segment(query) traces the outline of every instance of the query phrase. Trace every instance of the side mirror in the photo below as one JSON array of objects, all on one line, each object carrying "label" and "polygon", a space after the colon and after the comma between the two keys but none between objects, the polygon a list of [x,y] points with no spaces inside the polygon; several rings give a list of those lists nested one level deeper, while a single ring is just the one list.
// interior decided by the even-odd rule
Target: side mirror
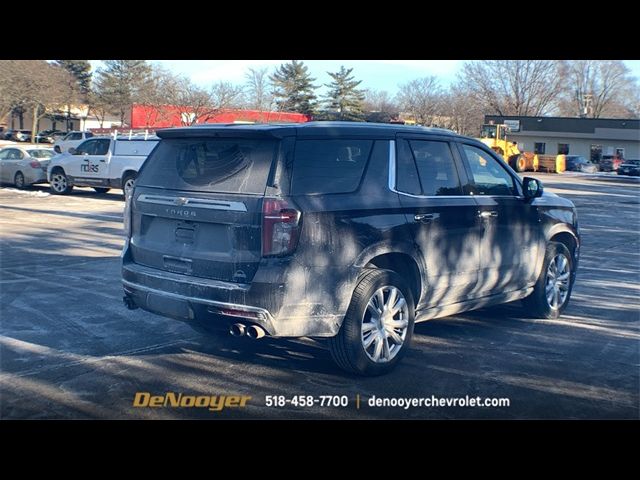
[{"label": "side mirror", "polygon": [[75,155],[76,153],[76,148],[72,147],[71,146],[68,150],[68,153],[72,155]]},{"label": "side mirror", "polygon": [[524,177],[523,182],[524,198],[527,200],[531,200],[542,196],[544,188],[542,182],[537,179],[529,177]]}]

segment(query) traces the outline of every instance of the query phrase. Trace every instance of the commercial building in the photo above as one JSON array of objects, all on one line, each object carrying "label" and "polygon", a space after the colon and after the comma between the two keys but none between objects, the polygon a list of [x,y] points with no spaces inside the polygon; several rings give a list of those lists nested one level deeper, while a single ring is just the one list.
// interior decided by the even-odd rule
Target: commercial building
[{"label": "commercial building", "polygon": [[485,115],[485,124],[505,124],[511,128],[507,138],[517,143],[520,150],[541,154],[554,155],[560,154],[579,155],[597,162],[604,155],[617,155],[626,159],[640,159],[640,119],[619,119],[551,117],[507,116]]}]

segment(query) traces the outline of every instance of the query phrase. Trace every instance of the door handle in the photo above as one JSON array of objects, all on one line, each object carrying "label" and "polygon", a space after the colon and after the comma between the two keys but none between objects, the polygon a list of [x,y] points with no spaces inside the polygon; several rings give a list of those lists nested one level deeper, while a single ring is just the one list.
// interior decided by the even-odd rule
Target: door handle
[{"label": "door handle", "polygon": [[426,224],[438,219],[441,215],[438,213],[435,213],[431,214],[415,214],[413,219],[417,222]]},{"label": "door handle", "polygon": [[103,159],[98,160],[103,163],[105,163],[105,161],[107,160]]},{"label": "door handle", "polygon": [[497,218],[498,216],[498,212],[494,211],[481,211],[483,212],[479,212],[478,217],[480,217],[482,219]]}]

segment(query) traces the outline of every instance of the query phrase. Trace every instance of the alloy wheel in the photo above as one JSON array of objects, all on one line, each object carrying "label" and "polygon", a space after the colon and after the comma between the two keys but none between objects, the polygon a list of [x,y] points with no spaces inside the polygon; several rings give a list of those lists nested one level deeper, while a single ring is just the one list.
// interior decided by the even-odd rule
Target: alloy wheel
[{"label": "alloy wheel", "polygon": [[409,313],[406,300],[401,291],[393,286],[385,286],[378,289],[372,296],[368,302],[362,319],[361,334],[362,345],[367,356],[376,363],[383,363],[391,361],[401,350],[407,335],[409,320]]}]

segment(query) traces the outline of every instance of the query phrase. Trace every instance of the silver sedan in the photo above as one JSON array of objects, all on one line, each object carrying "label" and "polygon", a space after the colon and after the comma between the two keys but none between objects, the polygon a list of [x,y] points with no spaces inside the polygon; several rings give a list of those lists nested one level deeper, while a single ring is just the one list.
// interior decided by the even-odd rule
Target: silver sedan
[{"label": "silver sedan", "polygon": [[47,181],[47,169],[50,159],[55,153],[51,147],[29,146],[10,146],[0,150],[0,182],[13,184],[18,188],[23,188],[28,185],[45,182]]}]

